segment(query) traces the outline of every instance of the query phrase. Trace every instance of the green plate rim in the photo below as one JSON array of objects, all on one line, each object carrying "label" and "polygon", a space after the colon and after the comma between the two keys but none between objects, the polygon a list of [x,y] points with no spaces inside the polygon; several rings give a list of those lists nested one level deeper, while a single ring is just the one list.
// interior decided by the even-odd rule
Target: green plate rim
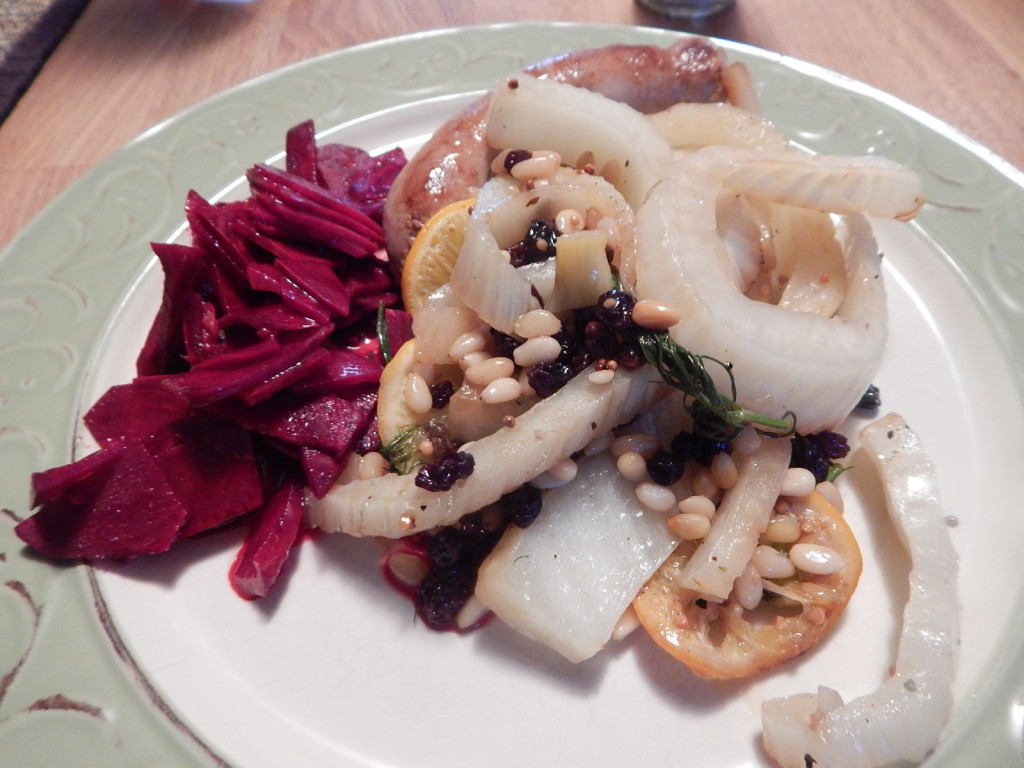
[{"label": "green plate rim", "polygon": [[[12,532],[14,518],[27,512],[30,472],[70,460],[84,382],[110,323],[151,258],[147,243],[169,238],[182,222],[181,205],[189,188],[212,197],[240,177],[246,166],[280,154],[286,128],[311,116],[323,130],[411,101],[445,97],[485,88],[515,66],[559,51],[614,42],[667,43],[682,33],[654,28],[564,23],[516,23],[438,29],[341,49],[270,72],[201,102],[144,132],[69,186],[10,243],[0,258],[0,385],[0,459],[7,468],[0,485],[0,613],[24,640],[8,671],[0,654],[0,754],[36,759],[42,754],[73,757],[76,765],[227,765],[147,683],[105,618],[87,567],[49,565],[23,551]],[[745,61],[765,85],[764,112],[784,128],[795,101],[807,109],[812,125],[796,138],[813,150],[833,152],[879,151],[911,166],[923,176],[931,201],[915,223],[956,271],[1000,341],[1013,371],[1024,371],[1024,225],[1013,215],[1024,208],[1024,173],[933,116],[876,89],[808,63],[735,42],[719,40],[733,59]],[[1020,692],[1024,686],[1024,638],[1008,633],[1000,640],[969,708],[927,765],[936,768],[981,760],[993,765],[1024,764],[1021,753]],[[838,132],[813,107],[822,96],[847,102],[859,122]],[[60,738],[41,745],[41,732],[76,734],[74,752],[60,753]],[[456,51],[475,62],[472,72],[446,65],[446,54]],[[1021,584],[1016,584],[1013,612],[1022,615]],[[1015,379],[1016,391],[1024,397],[1024,372]],[[418,67],[402,63],[419,51]]]}]

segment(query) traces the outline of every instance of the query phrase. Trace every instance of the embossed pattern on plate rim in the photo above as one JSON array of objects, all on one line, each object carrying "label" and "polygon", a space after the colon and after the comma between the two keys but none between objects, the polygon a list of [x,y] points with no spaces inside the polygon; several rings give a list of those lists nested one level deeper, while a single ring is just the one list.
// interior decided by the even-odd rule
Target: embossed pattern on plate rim
[{"label": "embossed pattern on plate rim", "polygon": [[[572,24],[513,24],[441,30],[346,48],[267,74],[201,103],[142,134],[72,185],[15,239],[0,258],[0,458],[7,465],[0,486],[0,507],[25,514],[29,472],[69,460],[82,383],[95,348],[149,258],[147,242],[169,238],[181,222],[181,204],[189,187],[212,196],[236,180],[247,165],[279,154],[285,128],[309,116],[324,130],[405,102],[481,89],[515,65],[563,50],[619,41],[665,43],[677,34],[654,29]],[[934,118],[878,91],[808,64],[738,44],[721,41],[733,57],[747,61],[763,89],[766,114],[787,129],[787,107],[796,99],[813,102],[823,123],[797,137],[807,147],[827,152],[876,151],[911,165],[923,175],[932,201],[917,223],[959,273],[996,332],[1016,370],[1024,370],[1024,224],[1017,219],[1024,206],[1024,174]],[[184,722],[123,663],[125,652],[108,641],[93,603],[87,569],[54,567],[23,555],[11,531],[13,516],[0,520],[0,585],[4,620],[22,631],[26,644],[10,670],[0,669],[0,741],[18,745],[38,727],[59,728],[87,719],[89,739],[74,747],[76,765],[218,764],[215,748],[201,745]],[[964,757],[1020,755],[1019,744],[1004,720],[1018,699],[1024,653],[1021,639],[1006,638],[972,717],[944,743],[932,766],[959,765]],[[75,674],[74,696],[53,687],[55,679],[69,680]],[[1016,387],[1024,393],[1024,374]]]}]

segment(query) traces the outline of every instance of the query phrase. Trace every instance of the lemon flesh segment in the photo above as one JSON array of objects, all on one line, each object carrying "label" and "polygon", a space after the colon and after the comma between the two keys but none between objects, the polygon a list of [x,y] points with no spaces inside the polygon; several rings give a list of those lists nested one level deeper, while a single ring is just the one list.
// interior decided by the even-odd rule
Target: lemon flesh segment
[{"label": "lemon flesh segment", "polygon": [[448,282],[462,246],[474,199],[470,198],[447,205],[440,209],[427,221],[414,240],[404,262],[401,280],[401,292],[405,310],[413,314],[425,303],[427,297]]},{"label": "lemon flesh segment", "polygon": [[411,339],[402,346],[385,367],[381,375],[378,392],[377,412],[378,430],[382,444],[390,443],[405,427],[421,425],[428,420],[430,414],[416,414],[408,406],[405,395],[406,378],[415,371],[415,339]]},{"label": "lemon flesh segment", "polygon": [[683,542],[637,595],[633,605],[641,624],[657,645],[690,668],[698,676],[716,679],[741,678],[764,672],[807,652],[829,633],[847,605],[858,583],[862,567],[861,551],[841,512],[816,491],[805,498],[796,514],[803,532],[797,543],[826,546],[841,555],[844,566],[830,575],[812,575],[798,571],[793,577],[765,583],[765,589],[773,594],[755,609],[747,612],[733,599],[716,605],[695,591],[679,586],[678,576],[696,547],[696,542]]}]

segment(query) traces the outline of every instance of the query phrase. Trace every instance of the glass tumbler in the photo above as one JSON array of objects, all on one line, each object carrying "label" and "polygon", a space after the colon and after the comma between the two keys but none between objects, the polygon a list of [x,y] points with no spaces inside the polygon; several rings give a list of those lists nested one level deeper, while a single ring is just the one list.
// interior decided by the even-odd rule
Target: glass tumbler
[{"label": "glass tumbler", "polygon": [[637,0],[639,5],[672,18],[691,19],[700,19],[719,13],[734,4],[735,0]]}]

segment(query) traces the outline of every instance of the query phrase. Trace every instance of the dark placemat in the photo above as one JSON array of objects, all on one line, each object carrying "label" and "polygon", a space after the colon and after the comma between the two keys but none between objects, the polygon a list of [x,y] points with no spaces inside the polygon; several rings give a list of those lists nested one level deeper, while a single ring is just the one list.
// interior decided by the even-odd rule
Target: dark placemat
[{"label": "dark placemat", "polygon": [[0,0],[0,121],[6,118],[50,54],[78,17],[88,0]]}]

